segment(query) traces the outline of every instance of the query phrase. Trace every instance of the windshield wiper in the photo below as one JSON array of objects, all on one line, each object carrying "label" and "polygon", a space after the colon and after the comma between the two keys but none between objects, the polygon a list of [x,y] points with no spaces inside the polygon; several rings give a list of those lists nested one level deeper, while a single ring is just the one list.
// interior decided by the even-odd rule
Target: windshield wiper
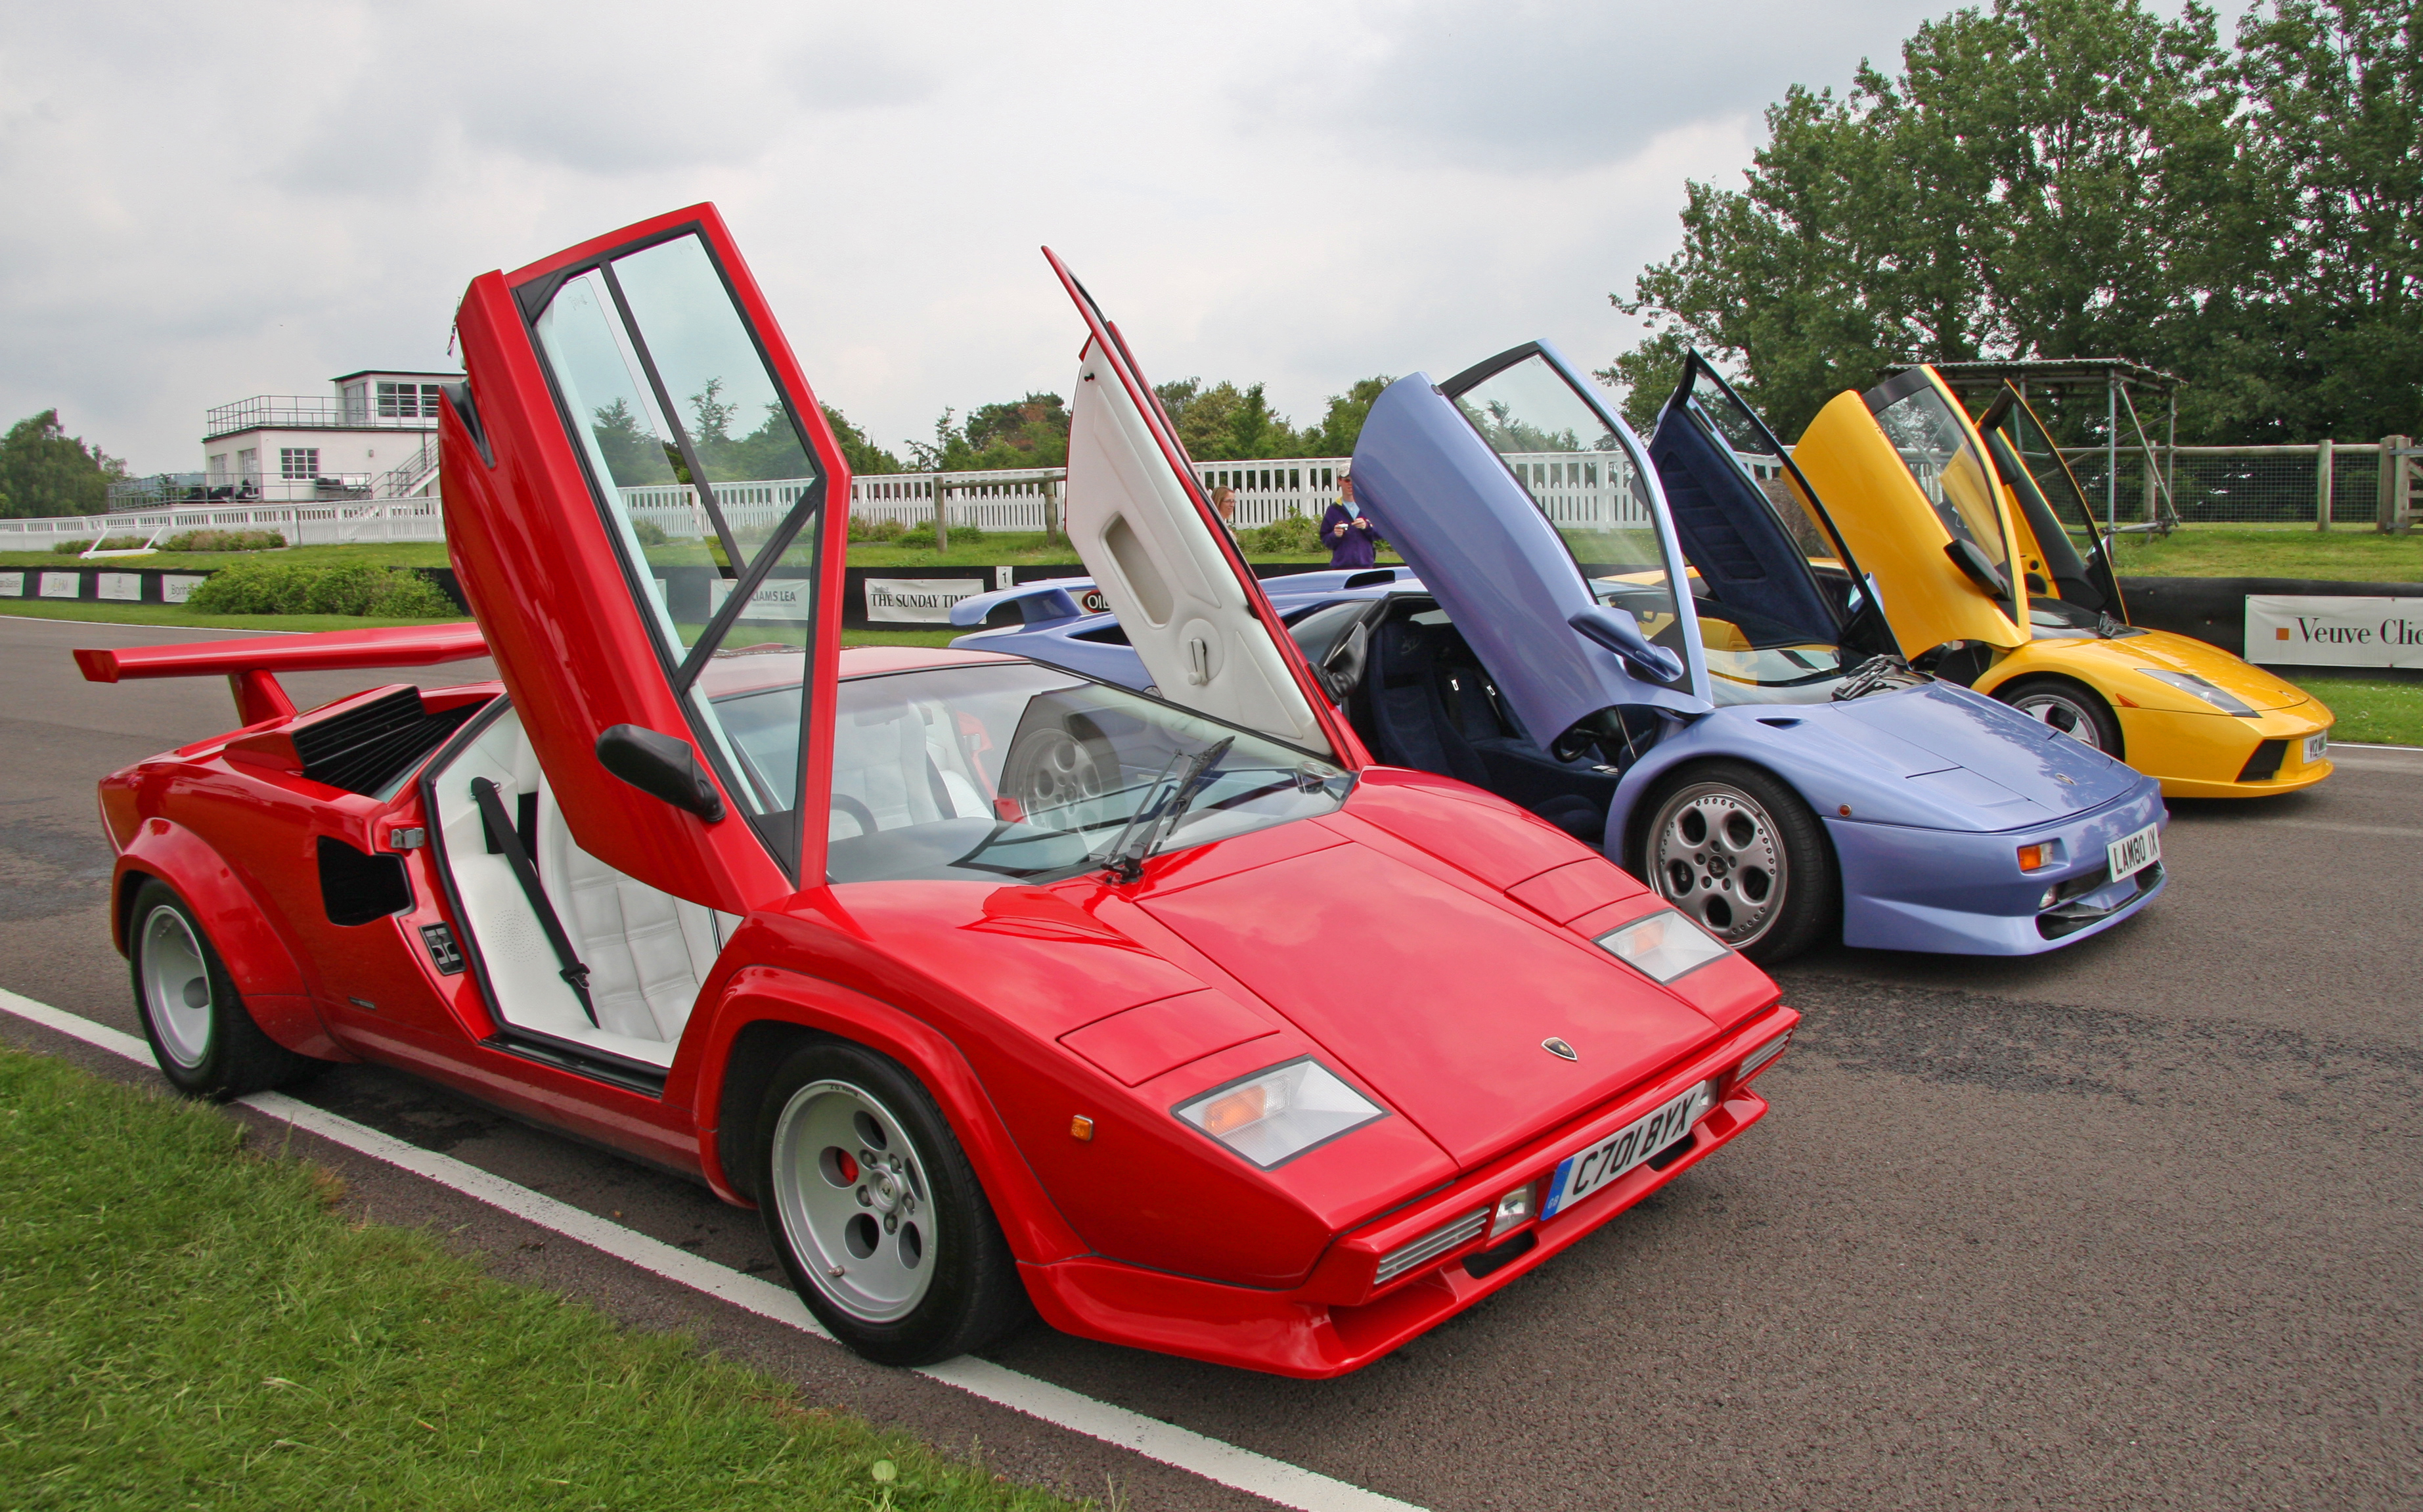
[{"label": "windshield wiper", "polygon": [[[1212,770],[1234,743],[1235,736],[1225,738],[1186,759],[1185,769],[1168,796],[1157,804],[1142,804],[1124,828],[1113,849],[1107,868],[1113,881],[1131,884],[1142,877],[1142,860],[1153,851],[1160,838],[1181,818],[1207,782]],[[1153,782],[1157,790],[1180,758],[1174,756]]]},{"label": "windshield wiper", "polygon": [[1851,672],[1832,692],[1832,701],[1848,701],[1878,691],[1914,686],[1928,679],[1927,675],[1917,672],[1897,655],[1878,654],[1869,658]]}]

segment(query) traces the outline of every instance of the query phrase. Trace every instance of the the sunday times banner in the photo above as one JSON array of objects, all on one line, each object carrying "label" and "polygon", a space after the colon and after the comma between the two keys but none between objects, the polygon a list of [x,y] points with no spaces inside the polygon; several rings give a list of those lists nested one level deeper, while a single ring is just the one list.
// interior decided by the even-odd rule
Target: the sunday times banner
[{"label": "the sunday times banner", "polygon": [[2285,596],[2248,595],[2245,598],[2245,645],[2248,661],[2288,665],[2423,668],[2423,597]]},{"label": "the sunday times banner", "polygon": [[915,580],[879,579],[871,577],[863,580],[867,620],[874,622],[948,624],[950,608],[961,599],[988,591],[986,580],[977,577]]}]

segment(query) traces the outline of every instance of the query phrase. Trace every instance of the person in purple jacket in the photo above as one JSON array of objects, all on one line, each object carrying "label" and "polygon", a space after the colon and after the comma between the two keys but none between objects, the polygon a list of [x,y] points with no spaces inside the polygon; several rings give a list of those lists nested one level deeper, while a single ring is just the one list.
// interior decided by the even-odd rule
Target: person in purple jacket
[{"label": "person in purple jacket", "polygon": [[1332,547],[1332,568],[1370,567],[1375,564],[1375,532],[1355,502],[1351,474],[1341,472],[1338,476],[1339,501],[1326,508],[1322,522],[1322,538]]}]

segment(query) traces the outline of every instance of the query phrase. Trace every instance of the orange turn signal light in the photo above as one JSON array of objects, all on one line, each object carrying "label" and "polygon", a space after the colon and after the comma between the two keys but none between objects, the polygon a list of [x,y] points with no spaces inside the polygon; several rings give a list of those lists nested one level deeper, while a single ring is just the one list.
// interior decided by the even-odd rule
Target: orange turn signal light
[{"label": "orange turn signal light", "polygon": [[2033,871],[2042,869],[2054,864],[2056,859],[2053,847],[2049,844],[2040,844],[2019,847],[2017,852],[2019,866],[2024,871]]},{"label": "orange turn signal light", "polygon": [[1200,1126],[1209,1134],[1218,1137],[1261,1120],[1267,1111],[1268,1089],[1259,1083],[1242,1088],[1211,1103],[1203,1109]]},{"label": "orange turn signal light", "polygon": [[1070,1138],[1080,1141],[1090,1141],[1094,1136],[1094,1123],[1091,1119],[1084,1116],[1072,1116],[1069,1126]]}]

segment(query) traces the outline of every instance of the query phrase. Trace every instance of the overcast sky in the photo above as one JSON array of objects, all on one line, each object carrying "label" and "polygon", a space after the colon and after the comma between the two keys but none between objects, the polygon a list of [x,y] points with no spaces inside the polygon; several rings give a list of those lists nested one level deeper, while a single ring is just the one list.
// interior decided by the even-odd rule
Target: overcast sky
[{"label": "overcast sky", "polygon": [[1534,335],[1601,364],[1634,336],[1605,296],[1675,247],[1685,178],[1736,180],[1762,133],[1759,112],[1792,82],[1842,86],[1863,55],[1896,62],[1899,40],[1948,0],[1703,0],[1700,5],[1377,0],[1316,7],[1230,1],[1215,6],[607,3],[84,5],[0,0],[0,423],[56,405],[67,426],[145,471],[199,469],[202,410],[252,393],[325,393],[334,374],[374,366],[445,368],[450,316],[467,280],[691,200],[720,203],[821,397],[889,444],[929,433],[937,411],[1069,385],[1082,329],[1036,249],[1053,244],[1121,324],[1151,378],[1262,379],[1281,412],[1314,421],[1326,395],[1372,372],[1444,374]]}]

